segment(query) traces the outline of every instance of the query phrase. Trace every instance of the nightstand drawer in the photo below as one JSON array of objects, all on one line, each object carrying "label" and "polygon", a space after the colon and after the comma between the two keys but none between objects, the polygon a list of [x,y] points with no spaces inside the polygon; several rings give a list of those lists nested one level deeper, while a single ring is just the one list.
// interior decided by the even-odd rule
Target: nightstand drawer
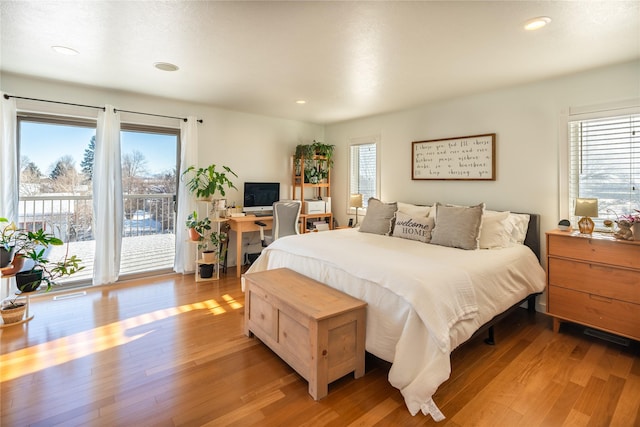
[{"label": "nightstand drawer", "polygon": [[611,242],[606,240],[573,237],[569,235],[565,236],[561,235],[548,235],[548,255],[582,260],[617,266],[621,266],[631,268],[638,268],[640,257],[640,245],[628,244]]},{"label": "nightstand drawer", "polygon": [[548,299],[548,311],[551,315],[586,325],[609,331],[635,339],[640,341],[640,305],[602,297],[587,293],[562,288],[550,285]]},{"label": "nightstand drawer", "polygon": [[628,270],[600,265],[549,257],[548,262],[549,285],[562,287],[633,303],[640,304],[640,270]]}]

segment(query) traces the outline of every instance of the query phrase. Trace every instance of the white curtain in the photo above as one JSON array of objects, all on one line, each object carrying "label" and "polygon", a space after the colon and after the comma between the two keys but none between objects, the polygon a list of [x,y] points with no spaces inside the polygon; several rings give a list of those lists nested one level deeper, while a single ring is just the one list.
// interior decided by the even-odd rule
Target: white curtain
[{"label": "white curtain", "polygon": [[120,259],[122,239],[123,213],[123,205],[120,140],[120,114],[115,112],[113,106],[105,105],[105,111],[99,111],[96,133],[96,140],[94,156],[93,195],[94,219],[94,234],[96,245],[94,262],[93,281],[94,285],[113,283],[118,279],[120,267]]},{"label": "white curtain", "polygon": [[1,98],[0,107],[0,212],[0,217],[4,217],[17,223],[19,219],[18,204],[19,200],[18,181],[18,167],[17,156],[18,150],[17,146],[16,133],[17,123],[16,104],[14,98],[4,99],[4,93],[0,93]]},{"label": "white curtain", "polygon": [[[195,271],[195,253],[196,249],[195,245],[187,243],[188,239],[187,230],[185,224],[188,214],[192,212],[196,209],[196,202],[194,197],[189,193],[183,180],[179,178],[178,193],[178,199],[176,223],[176,249],[174,265],[174,272],[183,273]],[[180,174],[190,166],[197,165],[198,139],[197,119],[193,116],[189,116],[186,122],[181,121],[181,132]]]}]

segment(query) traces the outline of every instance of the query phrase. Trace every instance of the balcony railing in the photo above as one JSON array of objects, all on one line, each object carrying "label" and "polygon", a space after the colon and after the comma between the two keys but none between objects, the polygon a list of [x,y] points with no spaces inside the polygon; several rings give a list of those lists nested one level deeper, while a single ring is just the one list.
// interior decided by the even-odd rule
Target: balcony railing
[{"label": "balcony railing", "polygon": [[[94,240],[92,226],[93,218],[93,202],[91,196],[55,195],[42,195],[20,197],[20,227],[31,230],[44,229],[54,233],[63,240],[68,242]],[[124,195],[124,206],[123,237],[128,237],[155,234],[175,234],[174,195],[170,194],[148,194],[146,195]]]},{"label": "balcony railing", "polygon": [[[175,250],[175,227],[174,196],[170,194],[162,194],[130,195],[126,194],[124,198],[123,242],[121,256],[121,275],[172,268]],[[20,227],[31,230],[44,229],[54,234],[69,244],[68,253],[78,255],[86,269],[69,278],[65,282],[90,281],[92,276],[95,243],[92,226],[93,218],[93,202],[91,196],[57,195],[24,196],[20,198],[19,217]],[[51,247],[50,259],[55,260],[63,258],[67,249],[66,247]]]}]

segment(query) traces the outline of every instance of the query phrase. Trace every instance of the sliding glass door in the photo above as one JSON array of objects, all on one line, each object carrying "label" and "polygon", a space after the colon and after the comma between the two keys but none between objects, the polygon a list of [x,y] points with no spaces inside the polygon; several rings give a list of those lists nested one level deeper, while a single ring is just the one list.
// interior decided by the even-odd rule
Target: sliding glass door
[{"label": "sliding glass door", "polygon": [[[68,244],[69,253],[76,255],[81,259],[85,269],[61,281],[61,283],[91,282],[95,243],[92,231],[93,210],[91,177],[92,155],[92,147],[95,142],[96,125],[94,121],[87,121],[35,116],[18,118],[19,156],[19,227],[34,231],[41,228],[55,234]],[[48,249],[50,260],[57,261],[64,258],[67,247],[52,246]]]},{"label": "sliding glass door", "polygon": [[[67,285],[91,282],[95,249],[95,242],[92,229],[93,215],[93,197],[101,197],[92,193],[93,160],[96,128],[96,122],[45,116],[19,116],[18,125],[20,178],[19,226],[33,230],[42,228],[54,233],[68,243],[69,253],[80,257],[86,269],[60,282]],[[123,125],[121,134],[122,172],[124,217],[120,277],[171,271],[174,263],[175,245],[175,205],[177,174],[177,156],[179,152],[179,129]],[[67,247],[50,247],[50,256],[53,261],[63,258]]]},{"label": "sliding glass door", "polygon": [[177,183],[177,158],[179,146],[179,130],[173,129],[123,125],[121,135],[122,181],[124,200],[124,217],[121,268],[120,275],[136,274],[150,272],[171,271],[174,265],[175,243],[175,202]]}]

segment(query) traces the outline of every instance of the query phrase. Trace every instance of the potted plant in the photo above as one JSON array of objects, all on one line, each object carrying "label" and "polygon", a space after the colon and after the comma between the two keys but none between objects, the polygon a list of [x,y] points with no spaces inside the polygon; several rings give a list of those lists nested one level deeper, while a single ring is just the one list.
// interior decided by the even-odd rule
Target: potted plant
[{"label": "potted plant", "polygon": [[327,165],[326,170],[333,168],[333,154],[335,149],[335,145],[331,144],[327,144],[320,142],[314,140],[312,145],[315,153],[318,156],[324,157],[326,161]]},{"label": "potted plant", "polygon": [[[46,255],[46,249],[51,245],[63,245],[62,241],[51,234],[41,229],[34,232],[18,229],[13,232],[13,240],[16,256],[21,256],[33,262],[32,267],[28,270],[15,273],[17,287],[23,293],[36,291],[44,283],[46,283],[46,293],[55,285],[57,280],[63,277],[72,275],[85,268],[80,265],[81,260],[74,255],[69,257],[68,248],[63,260],[55,262],[50,261]],[[18,299],[19,293],[15,296],[5,301],[0,308],[0,313],[5,324],[18,322],[23,317],[26,307],[26,303]]]},{"label": "potted plant", "polygon": [[0,217],[0,224],[2,227],[2,231],[0,234],[0,268],[6,267],[10,264],[12,260],[13,250],[13,236],[16,230],[16,226],[13,222],[11,223],[5,218]]},{"label": "potted plant", "polygon": [[[220,244],[225,241],[227,237],[226,233],[222,232],[219,233],[214,231],[209,235],[208,239],[203,239],[202,243],[199,244],[199,248],[203,250],[202,255],[203,261],[210,263],[216,263],[216,254],[219,250]],[[222,261],[218,255],[218,261]]]},{"label": "potted plant", "polygon": [[188,215],[186,222],[186,226],[189,230],[189,235],[192,241],[201,241],[205,232],[211,229],[210,220],[207,216],[203,220],[198,220],[197,210]]},{"label": "potted plant", "polygon": [[[335,149],[335,145],[322,143],[314,140],[312,144],[300,144],[296,146],[296,150],[294,155],[296,174],[297,176],[304,175],[304,182],[315,184],[326,180],[328,176],[329,171],[333,166],[333,154]],[[304,164],[301,163],[302,159]]]},{"label": "potted plant", "polygon": [[232,182],[226,174],[230,174],[237,177],[236,173],[231,170],[228,166],[223,166],[224,171],[217,171],[215,163],[203,168],[197,168],[193,166],[188,167],[182,174],[183,179],[187,178],[186,185],[188,190],[197,197],[204,200],[211,200],[216,193],[219,193],[225,197],[225,187],[236,189]]},{"label": "potted plant", "polygon": [[621,215],[621,218],[629,222],[631,230],[632,230],[633,240],[640,240],[640,210],[634,208],[634,213],[629,214]]},{"label": "potted plant", "polygon": [[[300,144],[296,146],[294,157],[295,163],[295,176],[301,176],[306,170],[310,168],[313,163],[313,158],[315,154],[315,149],[312,144]],[[304,165],[300,162],[304,161]]]},{"label": "potted plant", "polygon": [[56,245],[54,246],[64,245],[63,241],[51,234],[40,229],[36,231],[17,230],[14,236],[15,242],[14,248],[16,256],[20,255],[34,264],[29,270],[16,273],[16,282],[18,289],[22,292],[31,292],[37,290],[43,282],[47,284],[46,291],[50,290],[57,280],[65,276],[69,276],[85,268],[78,264],[82,261],[74,255],[69,257],[68,248],[63,261],[53,262],[48,259],[46,254],[46,250],[49,246]]},{"label": "potted plant", "polygon": [[5,325],[16,323],[24,318],[24,314],[26,310],[26,302],[22,300],[18,300],[19,295],[15,295],[15,296],[7,300],[3,301],[2,305],[0,308],[0,315]]}]

